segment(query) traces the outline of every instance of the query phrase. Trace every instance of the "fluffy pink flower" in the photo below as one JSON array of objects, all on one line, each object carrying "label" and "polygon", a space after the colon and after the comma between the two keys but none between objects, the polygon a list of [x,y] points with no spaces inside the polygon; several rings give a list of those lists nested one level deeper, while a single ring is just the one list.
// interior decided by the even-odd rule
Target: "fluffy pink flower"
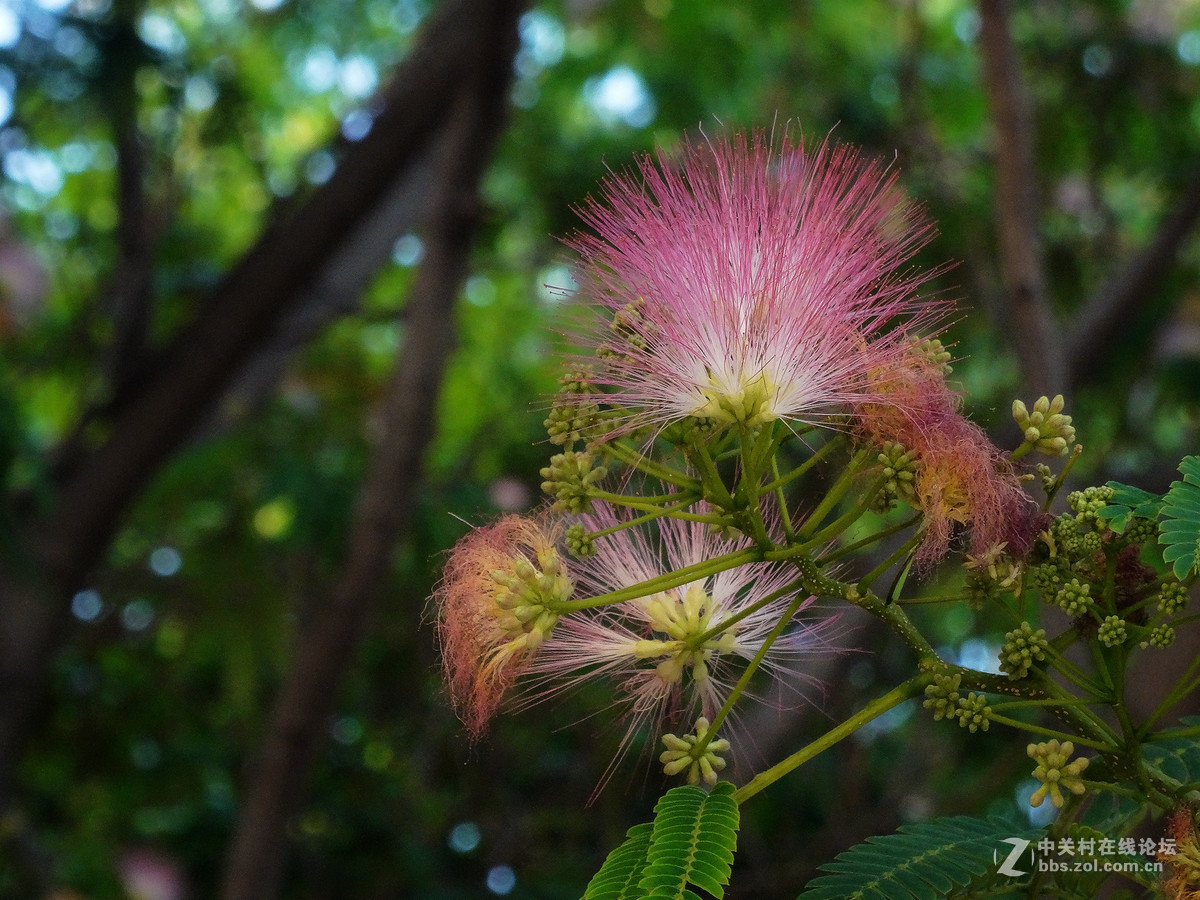
[{"label": "fluffy pink flower", "polygon": [[867,374],[897,359],[915,340],[907,334],[926,329],[941,319],[945,305],[917,297],[917,288],[932,275],[907,269],[914,254],[929,240],[933,230],[897,188],[895,174],[860,158],[854,149],[823,144],[811,153],[785,139],[777,150],[759,133],[685,146],[679,159],[642,157],[637,172],[611,175],[604,183],[601,200],[590,199],[579,212],[594,233],[574,235],[566,242],[581,254],[581,296],[601,308],[601,322],[579,341],[600,351],[602,362],[594,378],[627,413],[626,427],[667,423],[692,416],[755,425],[778,419],[814,421],[870,396],[883,400]]},{"label": "fluffy pink flower", "polygon": [[984,431],[959,413],[960,397],[947,386],[939,367],[913,353],[881,379],[889,396],[887,403],[864,403],[856,408],[856,419],[867,436],[879,445],[892,440],[917,453],[919,463],[914,485],[915,497],[924,517],[925,536],[917,552],[917,564],[927,570],[948,552],[956,523],[971,528],[970,550],[978,556],[1004,544],[1010,554],[1020,559],[1030,547],[1035,530],[1032,525],[1035,506],[1019,481],[1014,467],[992,443]]},{"label": "fluffy pink flower", "polygon": [[[697,714],[713,718],[747,663],[755,656],[796,595],[784,595],[697,645],[695,640],[789,583],[798,573],[789,564],[752,563],[649,596],[563,616],[550,640],[529,667],[535,702],[601,675],[615,682],[629,722],[621,753],[641,726],[691,728]],[[597,554],[571,565],[580,596],[595,596],[621,589],[750,545],[747,539],[723,540],[705,524],[666,518],[659,527],[660,548],[653,545],[643,529],[625,529],[596,541]],[[761,670],[774,677],[802,676],[794,665],[808,654],[830,651],[823,634],[833,619],[826,618],[814,624],[796,620],[772,645],[760,663]],[[588,530],[607,528],[617,521],[609,509],[601,508],[595,517],[584,517]],[[811,598],[802,603],[801,610],[811,607]]]},{"label": "fluffy pink flower", "polygon": [[434,596],[444,673],[454,705],[473,737],[482,733],[512,684],[525,668],[553,629],[558,617],[548,606],[569,598],[574,587],[556,550],[557,532],[530,518],[510,514],[492,525],[472,530],[452,550]]}]

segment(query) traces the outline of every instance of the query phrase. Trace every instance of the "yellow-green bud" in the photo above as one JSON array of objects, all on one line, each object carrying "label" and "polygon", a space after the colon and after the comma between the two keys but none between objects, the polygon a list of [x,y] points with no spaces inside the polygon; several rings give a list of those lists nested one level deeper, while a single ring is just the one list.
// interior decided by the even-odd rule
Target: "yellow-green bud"
[{"label": "yellow-green bud", "polygon": [[1098,629],[1097,636],[1100,642],[1108,647],[1115,647],[1124,643],[1127,637],[1126,622],[1118,616],[1109,614],[1104,620]]},{"label": "yellow-green bud", "polygon": [[1048,455],[1064,455],[1075,439],[1075,430],[1071,423],[1071,417],[1062,413],[1065,403],[1063,395],[1056,395],[1052,400],[1044,396],[1036,400],[1032,413],[1021,400],[1013,400],[1012,415],[1026,442],[1034,449]]},{"label": "yellow-green bud", "polygon": [[[707,740],[710,724],[706,718],[701,717],[696,720],[694,733],[680,737],[673,734],[664,734],[661,739],[666,749],[659,757],[666,775],[673,776],[686,771],[688,783],[695,785],[702,780],[711,785],[718,781],[718,773],[726,767],[726,760],[719,755],[728,751],[731,747],[729,740],[719,739]],[[696,746],[705,741],[702,752]]]},{"label": "yellow-green bud", "polygon": [[1074,752],[1074,745],[1069,741],[1060,743],[1056,738],[1046,742],[1028,745],[1027,754],[1038,763],[1032,776],[1043,783],[1030,798],[1030,806],[1039,807],[1048,794],[1054,807],[1062,808],[1065,801],[1061,788],[1065,788],[1078,796],[1086,791],[1081,775],[1090,762],[1084,757],[1068,763]]}]

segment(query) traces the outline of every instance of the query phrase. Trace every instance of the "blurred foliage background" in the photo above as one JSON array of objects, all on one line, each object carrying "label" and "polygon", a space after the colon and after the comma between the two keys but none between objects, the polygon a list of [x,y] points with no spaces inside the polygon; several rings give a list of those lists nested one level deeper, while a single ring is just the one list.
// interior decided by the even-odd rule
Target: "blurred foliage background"
[{"label": "blurred foliage background", "polygon": [[[569,702],[503,717],[487,740],[471,747],[442,693],[426,602],[446,549],[473,523],[538,504],[538,469],[550,454],[541,423],[558,375],[556,326],[571,261],[555,239],[577,226],[572,207],[637,152],[675,147],[684,135],[758,125],[854,143],[900,167],[902,183],[941,225],[921,264],[957,261],[937,287],[962,300],[950,335],[968,408],[1007,447],[1019,441],[1006,410],[1027,387],[1066,394],[1087,451],[1077,472],[1091,483],[1112,477],[1162,490],[1182,453],[1196,452],[1200,382],[1200,244],[1191,233],[1200,171],[1200,4],[1191,0],[1031,0],[1013,8],[1007,26],[1031,114],[1037,238],[1053,330],[1035,352],[1056,355],[1063,384],[1039,385],[1022,364],[1022,343],[1035,339],[1012,324],[1004,266],[995,159],[1014,137],[996,126],[981,59],[982,8],[964,0],[575,0],[538,3],[522,12],[506,125],[482,183],[483,212],[453,320],[454,350],[440,387],[435,424],[411,507],[361,646],[321,725],[313,777],[288,819],[284,897],[575,897],[626,828],[647,818],[661,779],[631,757],[604,793],[587,803],[616,746],[604,689],[591,687]],[[394,360],[408,351],[405,305],[425,249],[420,224],[399,221],[379,265],[350,284],[316,326],[255,374],[233,379],[123,511],[96,563],[59,598],[71,608],[12,773],[1,833],[0,897],[213,897],[271,708],[302,630],[336,583]],[[142,381],[270,224],[327,183],[373,125],[379,88],[420,39],[432,5],[421,0],[0,0],[0,462],[5,492],[0,553],[19,561],[30,522],[59,502],[62,473],[109,438],[105,406]],[[1009,738],[969,736],[904,708],[868,734],[824,755],[748,807],[731,897],[793,897],[820,862],[865,836],[932,813],[1019,809],[1026,759]],[[909,664],[904,652],[866,628],[848,640],[863,649],[812,673],[829,686],[783,712],[753,719],[759,761],[774,759],[888,686]],[[934,626],[950,654],[972,659],[995,651],[985,616],[964,609],[941,613]],[[1112,328],[1072,341],[1122,279],[1134,279]],[[129,278],[144,279],[136,365],[123,351]],[[1166,242],[1149,271],[1135,263]]]}]

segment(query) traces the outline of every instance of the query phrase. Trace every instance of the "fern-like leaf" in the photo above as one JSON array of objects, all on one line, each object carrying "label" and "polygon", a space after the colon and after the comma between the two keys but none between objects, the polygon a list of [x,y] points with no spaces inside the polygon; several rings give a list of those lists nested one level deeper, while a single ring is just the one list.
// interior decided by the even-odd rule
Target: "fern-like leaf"
[{"label": "fern-like leaf", "polygon": [[[1158,740],[1142,745],[1142,757],[1145,762],[1167,776],[1183,784],[1190,784],[1200,782],[1200,741],[1193,737],[1174,737],[1169,729]],[[1180,728],[1187,729],[1200,727],[1200,716],[1187,716],[1180,719]]]},{"label": "fern-like leaf", "polygon": [[1097,514],[1099,518],[1107,520],[1113,531],[1119,534],[1123,533],[1130,518],[1137,517],[1153,521],[1158,519],[1165,499],[1139,488],[1110,480],[1106,485],[1114,490],[1113,496]]},{"label": "fern-like leaf", "polygon": [[582,900],[636,900],[639,896],[638,884],[644,869],[654,823],[642,823],[629,829],[624,842],[610,853],[601,868],[588,884]]},{"label": "fern-like leaf", "polygon": [[1000,818],[983,819],[961,816],[940,819],[932,822],[901,826],[897,834],[872,837],[839,855],[835,860],[820,867],[824,874],[810,881],[799,900],[931,900],[972,896],[967,887],[991,881],[997,870],[997,861],[1002,862],[1013,848],[1005,838],[1034,839],[1042,830],[1027,825],[1019,826]]},{"label": "fern-like leaf", "polygon": [[1172,565],[1176,578],[1182,580],[1193,570],[1200,571],[1200,456],[1187,456],[1180,462],[1179,469],[1184,476],[1182,481],[1173,482],[1165,497],[1162,511],[1163,521],[1160,527],[1159,542],[1163,548],[1163,560]]},{"label": "fern-like leaf", "polygon": [[696,900],[697,895],[687,889],[688,885],[698,887],[718,898],[724,897],[724,887],[728,884],[739,826],[739,810],[732,796],[735,787],[727,782],[718,782],[709,794],[695,786],[681,786],[668,791],[658,802],[644,870],[638,884],[638,897],[650,900]]}]

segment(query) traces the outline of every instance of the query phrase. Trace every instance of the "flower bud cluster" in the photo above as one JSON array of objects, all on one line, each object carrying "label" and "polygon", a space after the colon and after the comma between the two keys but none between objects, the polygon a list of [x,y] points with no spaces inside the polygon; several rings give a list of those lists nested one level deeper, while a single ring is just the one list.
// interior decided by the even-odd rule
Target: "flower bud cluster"
[{"label": "flower bud cluster", "polygon": [[921,356],[940,372],[943,378],[951,374],[954,370],[950,364],[953,357],[938,338],[931,338],[918,343],[915,349]]},{"label": "flower bud cluster", "polygon": [[1179,581],[1172,579],[1165,582],[1159,590],[1157,606],[1158,610],[1168,615],[1173,615],[1179,612],[1186,606],[1189,596],[1187,588]]},{"label": "flower bud cluster", "polygon": [[1084,794],[1085,787],[1081,776],[1091,762],[1084,757],[1068,763],[1074,752],[1073,742],[1060,742],[1056,739],[1027,746],[1027,754],[1038,763],[1032,776],[1043,784],[1030,797],[1030,806],[1039,807],[1048,794],[1054,807],[1061,808],[1065,801],[1061,788],[1065,788],[1076,795]]},{"label": "flower bud cluster", "polygon": [[1102,520],[1097,520],[1097,515],[1113,497],[1113,488],[1106,486],[1096,486],[1070,493],[1067,498],[1067,503],[1076,514],[1076,521],[1081,524],[1090,524],[1096,527],[1105,527]]},{"label": "flower bud cluster", "polygon": [[1018,680],[1026,677],[1034,664],[1045,660],[1049,645],[1044,628],[1035,631],[1028,621],[1023,621],[1019,627],[1006,633],[1005,641],[1001,647],[999,655],[1001,671],[1005,673],[1009,679]]},{"label": "flower bud cluster", "polygon": [[601,345],[596,352],[600,358],[614,358],[628,355],[630,350],[637,351],[646,351],[648,344],[644,335],[647,329],[647,323],[642,312],[645,302],[644,298],[638,297],[636,301],[627,304],[615,312],[609,326],[615,338],[614,342]]},{"label": "flower bud cluster", "polygon": [[1107,647],[1115,647],[1124,643],[1127,637],[1126,622],[1117,615],[1108,615],[1100,625],[1097,634],[1098,640]]},{"label": "flower bud cluster", "polygon": [[588,440],[593,434],[599,421],[600,404],[584,399],[590,395],[595,396],[589,380],[592,373],[585,367],[568,372],[559,378],[560,393],[544,424],[551,442],[568,448],[581,440]]},{"label": "flower bud cluster", "polygon": [[552,508],[556,512],[584,513],[590,510],[590,490],[608,473],[604,467],[596,465],[592,453],[588,451],[572,451],[553,456],[548,467],[541,468],[540,473],[543,479],[542,490],[556,498]]},{"label": "flower bud cluster", "polygon": [[898,501],[916,505],[917,499],[914,484],[919,464],[916,450],[908,450],[898,442],[887,441],[877,458],[882,468],[882,475],[886,479],[875,501],[876,508],[882,511],[889,509]]},{"label": "flower bud cluster", "polygon": [[495,585],[493,597],[497,607],[503,611],[496,619],[497,626],[515,642],[513,649],[535,649],[541,645],[557,623],[559,616],[546,605],[567,600],[572,596],[573,584],[556,552],[551,547],[540,552],[537,566],[524,557],[516,557],[509,567],[493,569],[489,574]]},{"label": "flower bud cluster", "polygon": [[667,748],[659,757],[666,775],[671,776],[686,771],[688,784],[696,785],[702,780],[711,785],[718,781],[718,773],[726,767],[726,761],[719,754],[726,752],[731,748],[730,741],[723,739],[707,740],[703,752],[695,754],[696,745],[707,739],[711,724],[707,718],[701,717],[696,720],[694,733],[680,737],[669,733],[662,736],[662,743]]},{"label": "flower bud cluster", "polygon": [[936,674],[933,683],[924,688],[927,699],[923,701],[922,707],[933,710],[935,720],[957,716],[957,709],[960,698],[958,691],[961,681],[961,674],[950,675],[942,674]]},{"label": "flower bud cluster", "polygon": [[569,552],[576,557],[583,558],[594,556],[596,552],[594,537],[588,532],[582,524],[577,523],[568,527],[565,534],[565,543]]},{"label": "flower bud cluster", "polygon": [[598,404],[579,405],[569,401],[562,403],[557,403],[551,410],[543,424],[552,443],[563,446],[572,446],[577,442],[588,438],[598,421],[599,408]]},{"label": "flower bud cluster", "polygon": [[1075,430],[1071,423],[1071,417],[1062,413],[1065,403],[1063,395],[1058,395],[1052,400],[1044,396],[1035,401],[1034,409],[1031,413],[1022,401],[1014,400],[1011,414],[1024,435],[1025,442],[1038,451],[1050,455],[1064,455],[1075,439]]},{"label": "flower bud cluster", "polygon": [[1131,517],[1126,525],[1123,536],[1128,543],[1142,545],[1154,541],[1158,533],[1158,523],[1153,520],[1140,517]]},{"label": "flower bud cluster", "polygon": [[960,727],[967,728],[972,734],[978,730],[987,731],[989,727],[991,715],[991,710],[985,695],[972,692],[965,698],[958,698],[957,707],[952,714],[958,718]]},{"label": "flower bud cluster", "polygon": [[1176,630],[1172,625],[1163,623],[1150,629],[1147,635],[1147,639],[1142,642],[1139,646],[1144,649],[1148,646],[1152,646],[1159,649],[1165,649],[1169,647],[1174,643],[1176,635]]},{"label": "flower bud cluster", "polygon": [[1074,616],[1081,616],[1094,606],[1094,599],[1090,596],[1091,585],[1085,582],[1081,583],[1079,579],[1073,577],[1059,588],[1055,596],[1055,603],[1069,615]]}]

